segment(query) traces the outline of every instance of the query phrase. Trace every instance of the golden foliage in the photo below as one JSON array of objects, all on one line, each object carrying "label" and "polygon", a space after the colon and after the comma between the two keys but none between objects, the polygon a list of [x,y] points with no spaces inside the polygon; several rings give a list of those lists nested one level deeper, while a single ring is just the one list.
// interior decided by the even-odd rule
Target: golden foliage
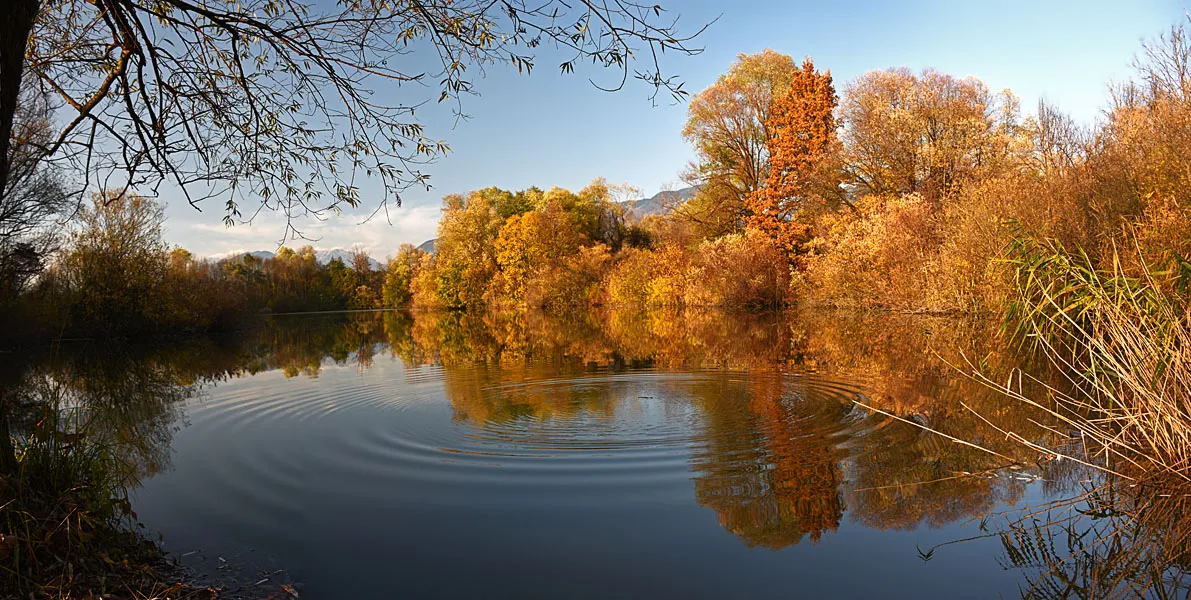
[{"label": "golden foliage", "polygon": [[785,94],[799,69],[790,57],[766,48],[760,54],[740,54],[727,73],[693,98],[688,108],[688,119],[682,135],[694,147],[696,158],[685,178],[701,187],[695,201],[675,209],[678,215],[700,226],[709,238],[733,232],[741,225],[745,214],[745,198],[764,183],[769,162],[767,142],[773,135],[770,123],[774,101]]},{"label": "golden foliage", "polygon": [[978,179],[1002,164],[999,158],[1013,147],[997,138],[1011,133],[1016,125],[1017,101],[1009,92],[993,95],[984,83],[974,77],[958,78],[932,70],[916,75],[904,67],[866,73],[847,86],[840,107],[840,118],[846,125],[843,131],[844,159],[850,178],[868,194],[921,194],[931,202],[938,202],[968,181]]},{"label": "golden foliage", "polygon": [[790,270],[783,248],[770,238],[753,230],[702,242],[695,250],[687,286],[683,293],[684,305],[693,306],[743,307],[749,308],[778,307],[787,303],[790,286]]},{"label": "golden foliage", "polygon": [[778,247],[791,256],[800,253],[809,239],[810,227],[803,212],[811,208],[825,204],[826,198],[836,195],[839,190],[838,164],[833,160],[839,153],[834,112],[837,102],[830,72],[817,72],[809,56],[793,76],[786,93],[774,101],[767,127],[771,134],[767,141],[769,164],[764,186],[749,193],[745,198],[746,224],[774,240]]}]

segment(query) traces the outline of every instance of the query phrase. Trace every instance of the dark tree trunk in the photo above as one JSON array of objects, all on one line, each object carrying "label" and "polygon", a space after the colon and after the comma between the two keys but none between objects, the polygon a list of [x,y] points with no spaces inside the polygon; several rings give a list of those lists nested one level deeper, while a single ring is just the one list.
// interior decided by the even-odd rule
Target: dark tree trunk
[{"label": "dark tree trunk", "polygon": [[0,477],[15,474],[17,466],[14,446],[12,440],[11,429],[8,416],[10,411],[6,391],[0,386]]},{"label": "dark tree trunk", "polygon": [[0,11],[0,197],[4,196],[8,187],[10,170],[10,146],[13,123],[19,100],[26,49],[39,8],[40,0],[6,0],[7,7]]}]

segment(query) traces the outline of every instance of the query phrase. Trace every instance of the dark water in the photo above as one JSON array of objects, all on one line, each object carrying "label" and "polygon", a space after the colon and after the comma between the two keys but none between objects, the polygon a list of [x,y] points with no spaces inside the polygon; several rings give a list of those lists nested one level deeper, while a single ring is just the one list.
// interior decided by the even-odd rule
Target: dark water
[{"label": "dark water", "polygon": [[[1039,574],[1038,563],[1006,553],[1006,541],[989,523],[1079,488],[1080,472],[1039,465],[977,415],[992,416],[1002,426],[1030,432],[1029,416],[947,364],[968,357],[992,372],[1018,360],[986,339],[988,333],[943,320],[822,314],[743,316],[707,313],[464,316],[435,314],[364,313],[348,315],[277,317],[259,330],[233,338],[152,348],[123,359],[148,373],[121,386],[150,390],[153,383],[187,390],[186,397],[115,428],[125,440],[152,431],[157,443],[135,454],[140,464],[131,499],[139,521],[188,566],[242,594],[294,583],[303,598],[486,597],[909,598],[1018,597]],[[882,413],[859,407],[854,401],[995,449],[1001,457],[954,443]],[[76,373],[118,360],[102,351],[97,358],[50,361]],[[1006,469],[1006,455],[1023,463]]]}]

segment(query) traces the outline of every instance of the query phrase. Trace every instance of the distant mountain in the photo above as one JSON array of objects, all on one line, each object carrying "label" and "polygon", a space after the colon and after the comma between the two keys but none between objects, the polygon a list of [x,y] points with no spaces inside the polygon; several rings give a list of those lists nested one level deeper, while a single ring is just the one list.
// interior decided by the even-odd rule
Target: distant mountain
[{"label": "distant mountain", "polygon": [[[354,252],[350,250],[346,250],[338,248],[327,250],[316,250],[315,253],[316,260],[321,264],[325,265],[336,259],[341,260],[345,265],[352,266]],[[369,256],[369,263],[372,268],[376,269],[380,267],[382,263]]]},{"label": "distant mountain", "polygon": [[275,253],[271,251],[262,250],[243,253],[235,253],[231,255],[227,256],[227,258],[232,258],[241,256],[243,254],[247,254],[256,257],[262,261],[267,260],[274,257]]},{"label": "distant mountain", "polygon": [[[316,261],[320,264],[325,265],[337,258],[343,261],[346,265],[351,266],[353,255],[353,251],[340,248],[326,250],[315,250]],[[256,250],[258,251],[240,252],[234,252],[223,255],[211,257],[216,260],[225,259],[235,259],[246,254],[256,257],[263,261],[275,257],[275,252],[264,250]],[[369,263],[373,269],[377,269],[381,267],[381,263],[372,257],[369,257]]]},{"label": "distant mountain", "polygon": [[660,192],[651,197],[642,199],[626,201],[621,204],[625,207],[625,216],[628,221],[638,221],[648,215],[660,215],[669,213],[677,205],[694,197],[697,191],[696,187],[687,187],[677,190]]},{"label": "distant mountain", "polygon": [[421,245],[417,246],[417,249],[430,254],[434,254],[436,250],[436,238],[423,242]]}]

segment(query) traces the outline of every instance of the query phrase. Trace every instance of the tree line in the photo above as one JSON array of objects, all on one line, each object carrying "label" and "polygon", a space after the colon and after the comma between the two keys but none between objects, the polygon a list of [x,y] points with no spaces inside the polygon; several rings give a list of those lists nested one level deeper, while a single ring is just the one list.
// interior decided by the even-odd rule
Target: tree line
[{"label": "tree line", "polygon": [[131,331],[223,328],[254,312],[419,307],[450,309],[509,306],[556,309],[579,305],[622,305],[772,307],[795,303],[937,312],[1001,311],[1015,296],[1011,255],[1017,241],[1034,239],[1082,256],[1096,268],[1116,268],[1155,277],[1163,289],[1185,292],[1191,271],[1191,197],[1186,165],[1191,163],[1191,49],[1182,27],[1176,28],[1145,46],[1134,78],[1115,87],[1101,122],[1086,128],[1044,102],[1028,115],[1010,91],[993,92],[977,78],[896,68],[866,72],[837,91],[831,72],[770,50],[738,57],[727,73],[692,99],[684,135],[696,152],[683,177],[698,189],[693,199],[673,202],[666,214],[631,220],[615,197],[624,190],[601,179],[576,192],[560,188],[509,191],[491,188],[445,197],[434,253],[405,245],[380,269],[372,269],[366,254],[320,266],[311,248],[283,249],[267,261],[245,256],[220,261],[200,260],[161,241],[161,207],[127,192],[101,195],[79,212],[75,231],[47,270],[29,269],[5,278],[24,312],[60,331]]},{"label": "tree line", "polygon": [[693,199],[673,204],[667,214],[627,223],[602,179],[576,193],[561,189],[508,192],[493,188],[445,199],[436,255],[403,251],[397,296],[418,306],[455,308],[514,305],[545,308],[582,304],[630,304],[764,307],[793,303],[948,313],[999,313],[1017,298],[1016,264],[1024,249],[1042,246],[1077,257],[1091,268],[1153,278],[1157,287],[1185,298],[1191,270],[1191,179],[1187,176],[1191,155],[1191,48],[1181,25],[1143,47],[1134,78],[1114,87],[1102,120],[1085,127],[1045,102],[1026,112],[1010,90],[995,92],[977,78],[895,68],[866,72],[837,91],[832,75],[808,58],[801,63],[771,50],[741,57],[713,84],[693,98],[683,133],[697,154],[683,176],[699,190]]},{"label": "tree line", "polygon": [[184,248],[170,247],[162,237],[164,214],[161,203],[135,194],[95,196],[79,213],[56,258],[34,278],[27,282],[19,295],[5,299],[5,313],[12,321],[8,334],[19,336],[103,336],[208,331],[238,328],[259,312],[294,312],[380,308],[385,271],[374,269],[366,252],[355,252],[349,265],[337,257],[322,265],[309,245],[294,249],[284,246],[266,260],[248,253],[218,260],[197,257]]},{"label": "tree line", "polygon": [[366,251],[356,251],[349,264],[337,258],[321,264],[313,247],[281,248],[267,259],[247,253],[222,259],[201,259],[185,249],[169,246],[163,238],[164,211],[159,201],[132,194],[99,194],[79,210],[54,259],[18,284],[19,293],[6,298],[5,315],[13,322],[8,335],[77,336],[211,331],[238,328],[255,314],[416,307],[457,310],[486,306],[552,308],[607,304],[776,306],[785,302],[790,272],[777,246],[751,231],[695,243],[668,218],[650,217],[635,223],[626,222],[623,206],[613,200],[619,188],[599,179],[576,193],[560,188],[512,192],[491,188],[446,198],[433,254],[406,244],[376,269]]}]

